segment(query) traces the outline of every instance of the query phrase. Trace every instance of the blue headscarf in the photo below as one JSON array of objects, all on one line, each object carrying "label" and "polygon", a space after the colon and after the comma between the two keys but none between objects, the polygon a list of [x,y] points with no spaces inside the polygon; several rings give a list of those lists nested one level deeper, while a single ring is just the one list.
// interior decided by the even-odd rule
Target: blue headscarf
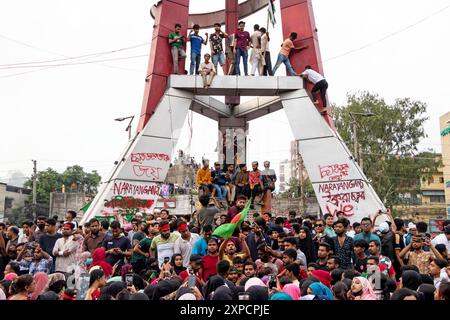
[{"label": "blue headscarf", "polygon": [[316,283],[313,283],[308,287],[312,290],[313,294],[314,295],[318,297],[323,296],[327,297],[330,300],[334,300],[334,297],[330,289],[323,284],[319,282],[314,282]]},{"label": "blue headscarf", "polygon": [[291,296],[289,294],[282,292],[277,292],[273,294],[272,294],[269,300],[293,300]]}]

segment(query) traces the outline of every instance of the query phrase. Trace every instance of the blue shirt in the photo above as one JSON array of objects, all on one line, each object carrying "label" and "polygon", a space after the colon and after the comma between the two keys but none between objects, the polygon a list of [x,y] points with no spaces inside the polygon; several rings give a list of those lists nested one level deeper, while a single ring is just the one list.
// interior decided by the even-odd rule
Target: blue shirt
[{"label": "blue shirt", "polygon": [[208,245],[205,239],[202,236],[202,238],[196,241],[193,249],[192,254],[197,254],[202,256],[206,256],[207,254]]},{"label": "blue shirt", "polygon": [[[363,232],[360,233],[356,235],[355,236],[353,240],[355,241],[358,240],[364,240],[369,244],[370,241],[378,241],[380,247],[381,249],[381,241],[379,237],[375,234],[374,233],[370,233],[367,235]],[[367,249],[366,254],[369,254],[369,252]]]},{"label": "blue shirt", "polygon": [[194,33],[190,35],[191,49],[191,53],[201,54],[201,47],[204,41],[204,39],[199,35],[197,35]]}]

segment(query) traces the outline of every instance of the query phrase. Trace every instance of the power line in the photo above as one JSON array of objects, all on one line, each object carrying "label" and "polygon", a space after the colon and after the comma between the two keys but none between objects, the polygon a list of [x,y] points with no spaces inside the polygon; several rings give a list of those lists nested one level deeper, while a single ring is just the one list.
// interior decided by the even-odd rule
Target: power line
[{"label": "power line", "polygon": [[366,44],[357,48],[348,51],[330,58],[323,60],[323,62],[326,62],[334,60],[345,56],[365,49],[397,35],[406,31],[424,22],[441,13],[450,8],[450,5],[448,5],[444,7],[425,17],[416,22],[401,29],[391,33],[375,41]]},{"label": "power line", "polygon": [[141,47],[149,45],[149,43],[144,43],[136,45],[107,51],[96,52],[77,56],[70,57],[70,56],[65,58],[48,60],[33,61],[25,62],[21,62],[6,64],[0,64],[0,67],[8,67],[17,66],[28,65],[39,64],[57,62],[70,60],[74,60],[84,58],[95,56],[106,55],[116,53],[123,51],[130,50]]}]

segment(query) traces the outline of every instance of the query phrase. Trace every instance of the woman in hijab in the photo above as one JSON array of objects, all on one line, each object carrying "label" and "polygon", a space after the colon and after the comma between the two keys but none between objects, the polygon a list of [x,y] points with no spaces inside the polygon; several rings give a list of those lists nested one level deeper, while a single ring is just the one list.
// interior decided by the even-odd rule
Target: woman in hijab
[{"label": "woman in hijab", "polygon": [[332,279],[330,273],[330,272],[322,270],[316,270],[312,272],[312,276],[316,277],[320,282],[329,288],[331,288],[331,283]]},{"label": "woman in hijab", "polygon": [[171,259],[171,264],[176,275],[179,275],[181,272],[186,270],[186,267],[183,266],[183,258],[181,254],[174,254]]},{"label": "woman in hijab", "polygon": [[296,285],[291,283],[284,286],[282,290],[285,294],[286,293],[291,296],[293,300],[299,300],[300,294],[301,296],[300,288]]},{"label": "woman in hijab", "polygon": [[49,275],[48,279],[48,283],[46,289],[43,291],[52,291],[61,296],[62,298],[63,292],[66,286],[66,282],[65,275],[61,273],[57,272],[50,275]]},{"label": "woman in hijab", "polygon": [[107,262],[106,257],[106,253],[105,248],[101,247],[94,250],[92,257],[93,260],[88,270],[90,271],[93,267],[98,266],[100,266],[102,269],[106,278],[109,278],[112,274],[112,266]]},{"label": "woman in hijab", "polygon": [[310,229],[306,227],[301,227],[299,231],[298,243],[298,247],[305,255],[308,263],[313,262],[317,260],[316,252]]},{"label": "woman in hijab", "polygon": [[47,286],[49,279],[47,273],[43,272],[38,272],[34,275],[34,279],[36,283],[36,285],[35,290],[31,296],[31,300],[37,300],[38,296],[42,294]]},{"label": "woman in hijab", "polygon": [[330,289],[323,284],[319,282],[316,282],[311,284],[308,288],[307,293],[309,295],[313,295],[319,299],[325,298],[327,300],[334,300],[334,297]]},{"label": "woman in hijab", "polygon": [[233,300],[232,297],[232,293],[230,289],[227,286],[223,285],[216,289],[213,295],[211,300],[229,301]]},{"label": "woman in hijab", "polygon": [[244,287],[246,292],[250,287],[255,286],[261,286],[266,287],[266,286],[262,280],[256,277],[252,277],[254,278],[251,278],[247,281],[246,282]]},{"label": "woman in hijab", "polygon": [[377,300],[377,298],[369,281],[369,280],[363,277],[355,277],[352,282],[351,290],[351,294],[354,298],[356,300]]},{"label": "woman in hijab", "polygon": [[246,292],[249,296],[249,300],[254,301],[264,301],[268,300],[269,296],[268,292],[268,288],[265,286],[253,285],[255,286],[251,286]]},{"label": "woman in hijab", "polygon": [[422,283],[422,279],[419,273],[415,271],[411,270],[406,270],[408,271],[403,271],[400,280],[400,287],[403,288],[407,288],[416,291],[418,288]]},{"label": "woman in hijab", "polygon": [[204,288],[203,295],[206,300],[211,300],[211,293],[212,293],[218,288],[224,285],[225,285],[224,279],[219,276],[213,276],[211,277],[210,277]]}]

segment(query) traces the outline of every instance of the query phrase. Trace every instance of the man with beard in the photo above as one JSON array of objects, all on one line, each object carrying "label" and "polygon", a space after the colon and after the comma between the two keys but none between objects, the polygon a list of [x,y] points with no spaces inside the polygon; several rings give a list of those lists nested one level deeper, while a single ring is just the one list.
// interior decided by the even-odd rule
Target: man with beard
[{"label": "man with beard", "polygon": [[271,254],[272,252],[270,247],[269,247],[265,244],[260,244],[258,247],[258,258],[255,262],[258,272],[263,270],[264,268],[268,267],[272,269],[273,270],[272,274],[275,275],[279,274],[284,269],[283,266],[283,261],[275,257]]},{"label": "man with beard", "polygon": [[174,254],[181,254],[183,258],[183,266],[187,268],[189,267],[190,263],[191,254],[193,250],[196,241],[197,241],[201,238],[198,234],[190,232],[188,226],[185,222],[180,220],[178,223],[177,230],[181,235],[174,243]]},{"label": "man with beard", "polygon": [[346,231],[349,224],[349,220],[342,218],[337,220],[334,224],[334,230],[337,236],[332,238],[334,243],[333,248],[334,246],[334,253],[340,260],[340,267],[345,270],[353,268],[352,262],[353,248],[354,246],[352,238],[346,235]]},{"label": "man with beard", "polygon": [[[251,202],[253,206],[256,197],[262,195],[262,194],[264,187],[261,177],[261,172],[258,168],[258,163],[259,162],[256,161],[252,162],[252,171],[249,172],[249,183],[251,195]],[[263,204],[260,199],[258,204]]]},{"label": "man with beard", "polygon": [[216,238],[210,238],[207,243],[208,245],[207,249],[207,253],[206,255],[202,257],[203,269],[203,281],[207,281],[210,277],[217,274],[217,264],[219,261],[219,256],[218,249],[219,247],[218,242]]},{"label": "man with beard", "polygon": [[331,252],[332,250],[333,252],[333,241],[331,237],[325,233],[325,230],[326,224],[324,219],[317,219],[314,225],[315,230],[315,234],[313,238],[314,243],[315,242],[317,248],[320,243],[321,243],[325,242],[329,244]]},{"label": "man with beard", "polygon": [[257,257],[258,250],[258,246],[263,243],[267,244],[271,243],[271,239],[267,234],[266,220],[261,217],[257,218],[252,226],[252,231],[247,234],[246,241],[250,251],[250,255],[253,261],[256,261]]},{"label": "man with beard", "polygon": [[227,214],[227,218],[226,223],[230,223],[234,217],[238,214],[244,209],[247,202],[247,197],[243,195],[238,195],[237,198],[235,206],[231,207],[228,211]]},{"label": "man with beard", "polygon": [[256,273],[257,267],[255,263],[251,261],[246,261],[244,265],[244,276],[248,278],[251,278],[256,276]]},{"label": "man with beard", "polygon": [[204,225],[202,233],[202,237],[198,240],[195,243],[192,253],[194,254],[198,254],[202,256],[203,256],[207,255],[208,251],[208,242],[211,237],[213,232],[213,228],[212,225]]},{"label": "man with beard", "polygon": [[53,254],[53,249],[57,240],[63,237],[60,233],[57,233],[56,226],[56,222],[57,221],[52,218],[48,218],[45,225],[46,234],[41,236],[39,240],[39,244],[41,248],[51,256],[52,256],[53,260],[53,267],[51,271],[52,274],[54,271],[55,261],[55,257]]},{"label": "man with beard", "polygon": [[164,263],[164,259],[168,258],[169,260],[173,256],[174,252],[174,248],[175,242],[178,238],[178,236],[170,232],[170,226],[168,221],[166,220],[160,222],[159,226],[159,230],[160,234],[153,239],[150,247],[151,251],[151,257],[157,257],[160,268]]},{"label": "man with beard", "polygon": [[132,254],[132,248],[129,239],[122,234],[121,226],[118,221],[113,221],[110,226],[112,232],[112,236],[106,236],[103,242],[103,246],[106,251],[106,259],[109,264],[113,267],[117,262],[119,265],[119,269],[124,263],[124,258],[130,258]]},{"label": "man with beard", "polygon": [[73,238],[73,233],[74,225],[71,223],[65,223],[63,226],[63,237],[58,239],[55,243],[53,250],[53,254],[56,258],[55,267],[55,271],[63,273],[67,275],[74,264],[76,264],[76,260],[75,255],[79,244]]},{"label": "man with beard", "polygon": [[322,243],[319,243],[317,254],[318,258],[316,262],[317,266],[317,270],[321,270],[328,271],[327,264],[328,259],[330,255],[330,246],[329,244],[325,242],[320,242]]},{"label": "man with beard", "polygon": [[239,253],[237,253],[237,250],[236,245],[233,240],[229,239],[225,239],[222,243],[219,250],[219,259],[228,261],[232,266],[233,264],[233,260],[236,256],[241,257],[244,261],[249,257],[250,253],[249,254],[249,249],[245,240],[246,236],[242,233],[239,234],[239,239],[241,242],[243,250]]},{"label": "man with beard", "polygon": [[86,237],[83,242],[83,251],[88,251],[92,254],[94,250],[101,247],[103,242],[106,235],[106,233],[100,231],[100,227],[99,222],[96,218],[92,218],[89,222],[89,228],[90,232],[89,233]]}]

